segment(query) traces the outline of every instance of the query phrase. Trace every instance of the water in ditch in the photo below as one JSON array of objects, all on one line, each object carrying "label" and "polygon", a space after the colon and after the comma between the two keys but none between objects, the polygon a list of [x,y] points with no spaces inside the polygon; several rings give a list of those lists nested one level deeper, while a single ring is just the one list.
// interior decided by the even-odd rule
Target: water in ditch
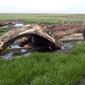
[{"label": "water in ditch", "polygon": [[53,49],[49,47],[50,48],[45,48],[45,46],[39,46],[28,49],[27,50],[23,48],[18,46],[18,43],[19,39],[15,41],[10,47],[11,48],[8,47],[9,50],[8,53],[1,55],[0,54],[0,58],[9,59],[15,57],[19,58],[19,57],[23,55],[26,56],[30,55],[30,53],[35,52],[44,52],[57,53],[66,53],[74,47],[75,47],[78,42],[82,42],[80,41],[75,41],[63,42],[61,49]]}]

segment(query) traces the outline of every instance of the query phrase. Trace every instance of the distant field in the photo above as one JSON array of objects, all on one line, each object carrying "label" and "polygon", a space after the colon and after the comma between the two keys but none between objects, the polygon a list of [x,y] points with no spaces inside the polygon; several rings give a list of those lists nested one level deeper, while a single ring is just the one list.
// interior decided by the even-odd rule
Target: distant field
[{"label": "distant field", "polygon": [[10,20],[21,19],[25,19],[25,21],[23,22],[28,23],[57,23],[63,21],[70,21],[79,22],[83,22],[83,20],[85,16],[85,14],[0,14],[0,20]]}]

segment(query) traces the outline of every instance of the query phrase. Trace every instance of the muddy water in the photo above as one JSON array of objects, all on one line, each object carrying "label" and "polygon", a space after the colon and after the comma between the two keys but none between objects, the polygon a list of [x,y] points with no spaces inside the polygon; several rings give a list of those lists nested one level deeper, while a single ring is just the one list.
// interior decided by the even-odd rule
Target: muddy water
[{"label": "muddy water", "polygon": [[83,42],[81,41],[69,41],[67,42],[63,42],[61,49],[51,49],[53,48],[46,49],[46,48],[43,50],[44,49],[40,50],[38,51],[40,52],[45,52],[58,53],[66,53],[70,50],[74,48],[76,45],[77,44]]},{"label": "muddy water", "polygon": [[30,55],[31,52],[38,52],[36,51],[41,52],[45,52],[58,53],[66,53],[74,47],[75,47],[78,42],[81,42],[79,41],[75,41],[63,42],[62,48],[60,49],[55,50],[57,49],[53,49],[49,47],[50,48],[46,48],[43,46],[34,47],[32,48],[27,50],[22,48],[23,47],[19,47],[18,44],[19,39],[15,41],[10,47],[11,48],[7,47],[10,49],[8,53],[4,55],[0,55],[0,58],[9,59],[15,57],[19,58],[20,57],[23,55],[26,56]]},{"label": "muddy water", "polygon": [[[16,24],[11,26],[11,27],[15,28],[13,27],[21,27],[25,24],[17,22],[16,23]],[[4,26],[0,27],[1,28],[5,28],[9,27],[9,25]],[[8,29],[8,31],[9,31],[9,30]]]},{"label": "muddy water", "polygon": [[62,47],[62,48],[54,52],[62,53],[66,53],[74,47],[76,46],[76,44],[83,42],[81,41],[70,41],[66,42],[63,42]]},{"label": "muddy water", "polygon": [[14,27],[20,27],[24,25],[22,22],[13,22],[15,23]]},{"label": "muddy water", "polygon": [[5,28],[10,26],[4,26],[0,27],[1,28]]},{"label": "muddy water", "polygon": [[26,56],[30,54],[31,53],[27,51],[21,47],[18,46],[18,42],[19,40],[20,39],[16,40],[13,44],[8,47],[9,50],[8,53],[1,55],[0,54],[0,58],[8,59],[16,56],[18,58],[22,55]]},{"label": "muddy water", "polygon": [[18,27],[23,26],[23,24],[16,24],[13,26]]},{"label": "muddy water", "polygon": [[79,84],[77,85],[85,85],[85,78],[83,77],[82,77]]}]

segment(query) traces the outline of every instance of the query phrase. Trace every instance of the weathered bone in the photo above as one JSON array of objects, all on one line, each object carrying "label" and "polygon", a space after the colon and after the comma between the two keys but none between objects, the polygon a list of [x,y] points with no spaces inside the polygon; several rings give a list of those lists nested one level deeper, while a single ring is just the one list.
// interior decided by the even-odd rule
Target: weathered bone
[{"label": "weathered bone", "polygon": [[19,38],[31,36],[36,36],[36,35],[41,37],[42,38],[43,38],[50,42],[50,45],[48,42],[48,46],[50,46],[56,48],[61,48],[62,42],[61,42],[57,39],[56,39],[55,35],[48,30],[42,28],[41,26],[33,24],[30,24],[26,25],[20,28],[15,28],[11,30],[2,36],[0,38],[0,52],[1,52],[5,49],[17,39]]}]

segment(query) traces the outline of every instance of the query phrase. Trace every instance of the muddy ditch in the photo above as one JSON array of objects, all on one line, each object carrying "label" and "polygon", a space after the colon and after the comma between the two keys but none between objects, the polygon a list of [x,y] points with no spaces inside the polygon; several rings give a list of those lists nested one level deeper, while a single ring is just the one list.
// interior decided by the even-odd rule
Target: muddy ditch
[{"label": "muddy ditch", "polygon": [[[0,54],[0,58],[8,59],[13,57],[17,57],[18,58],[23,55],[26,56],[27,56],[32,52],[43,52],[58,53],[66,53],[70,50],[74,48],[73,47],[77,46],[75,45],[83,41],[84,40],[83,35],[83,31],[84,27],[83,27],[82,23],[68,22],[62,22],[58,24],[37,24],[43,28],[48,30],[52,32],[57,38],[62,40],[63,43],[62,44],[61,49],[57,49],[49,47],[47,47],[43,45],[39,46],[35,46],[31,48],[27,49],[22,48],[24,47],[20,47],[19,48],[18,43],[20,39],[18,39],[11,45],[6,49],[10,49],[6,52],[8,53],[3,54]],[[12,24],[9,26],[13,27],[11,29],[14,29],[16,27],[22,27],[24,25],[21,21],[19,22],[13,21],[16,23],[12,25]],[[75,36],[74,37],[75,33],[82,33],[80,34],[76,34],[78,35],[76,39],[71,39],[74,38]],[[4,25],[6,26],[1,26],[0,28],[8,27],[9,25]],[[70,41],[69,39],[67,41],[67,37],[69,38],[69,36],[69,34],[71,38],[70,37]],[[5,31],[9,31],[11,30],[9,29]],[[74,34],[73,37],[71,34]],[[80,37],[82,38],[79,38]]]},{"label": "muddy ditch", "polygon": [[7,26],[12,26],[13,25],[23,23],[21,22],[25,20],[9,20],[3,21],[5,20],[1,21],[0,22],[0,27]]},{"label": "muddy ditch", "polygon": [[3,54],[0,55],[0,58],[8,59],[13,57],[17,57],[18,58],[23,55],[26,56],[28,56],[30,53],[35,52],[44,52],[57,53],[66,53],[72,49],[76,46],[76,44],[83,42],[81,41],[73,41],[63,42],[61,49],[53,49],[49,47],[49,48],[44,47],[46,46],[38,46],[28,49],[27,50],[22,48],[23,47],[19,47],[17,43],[18,43],[19,40],[16,40],[9,48],[8,46],[9,51],[7,53]]}]

